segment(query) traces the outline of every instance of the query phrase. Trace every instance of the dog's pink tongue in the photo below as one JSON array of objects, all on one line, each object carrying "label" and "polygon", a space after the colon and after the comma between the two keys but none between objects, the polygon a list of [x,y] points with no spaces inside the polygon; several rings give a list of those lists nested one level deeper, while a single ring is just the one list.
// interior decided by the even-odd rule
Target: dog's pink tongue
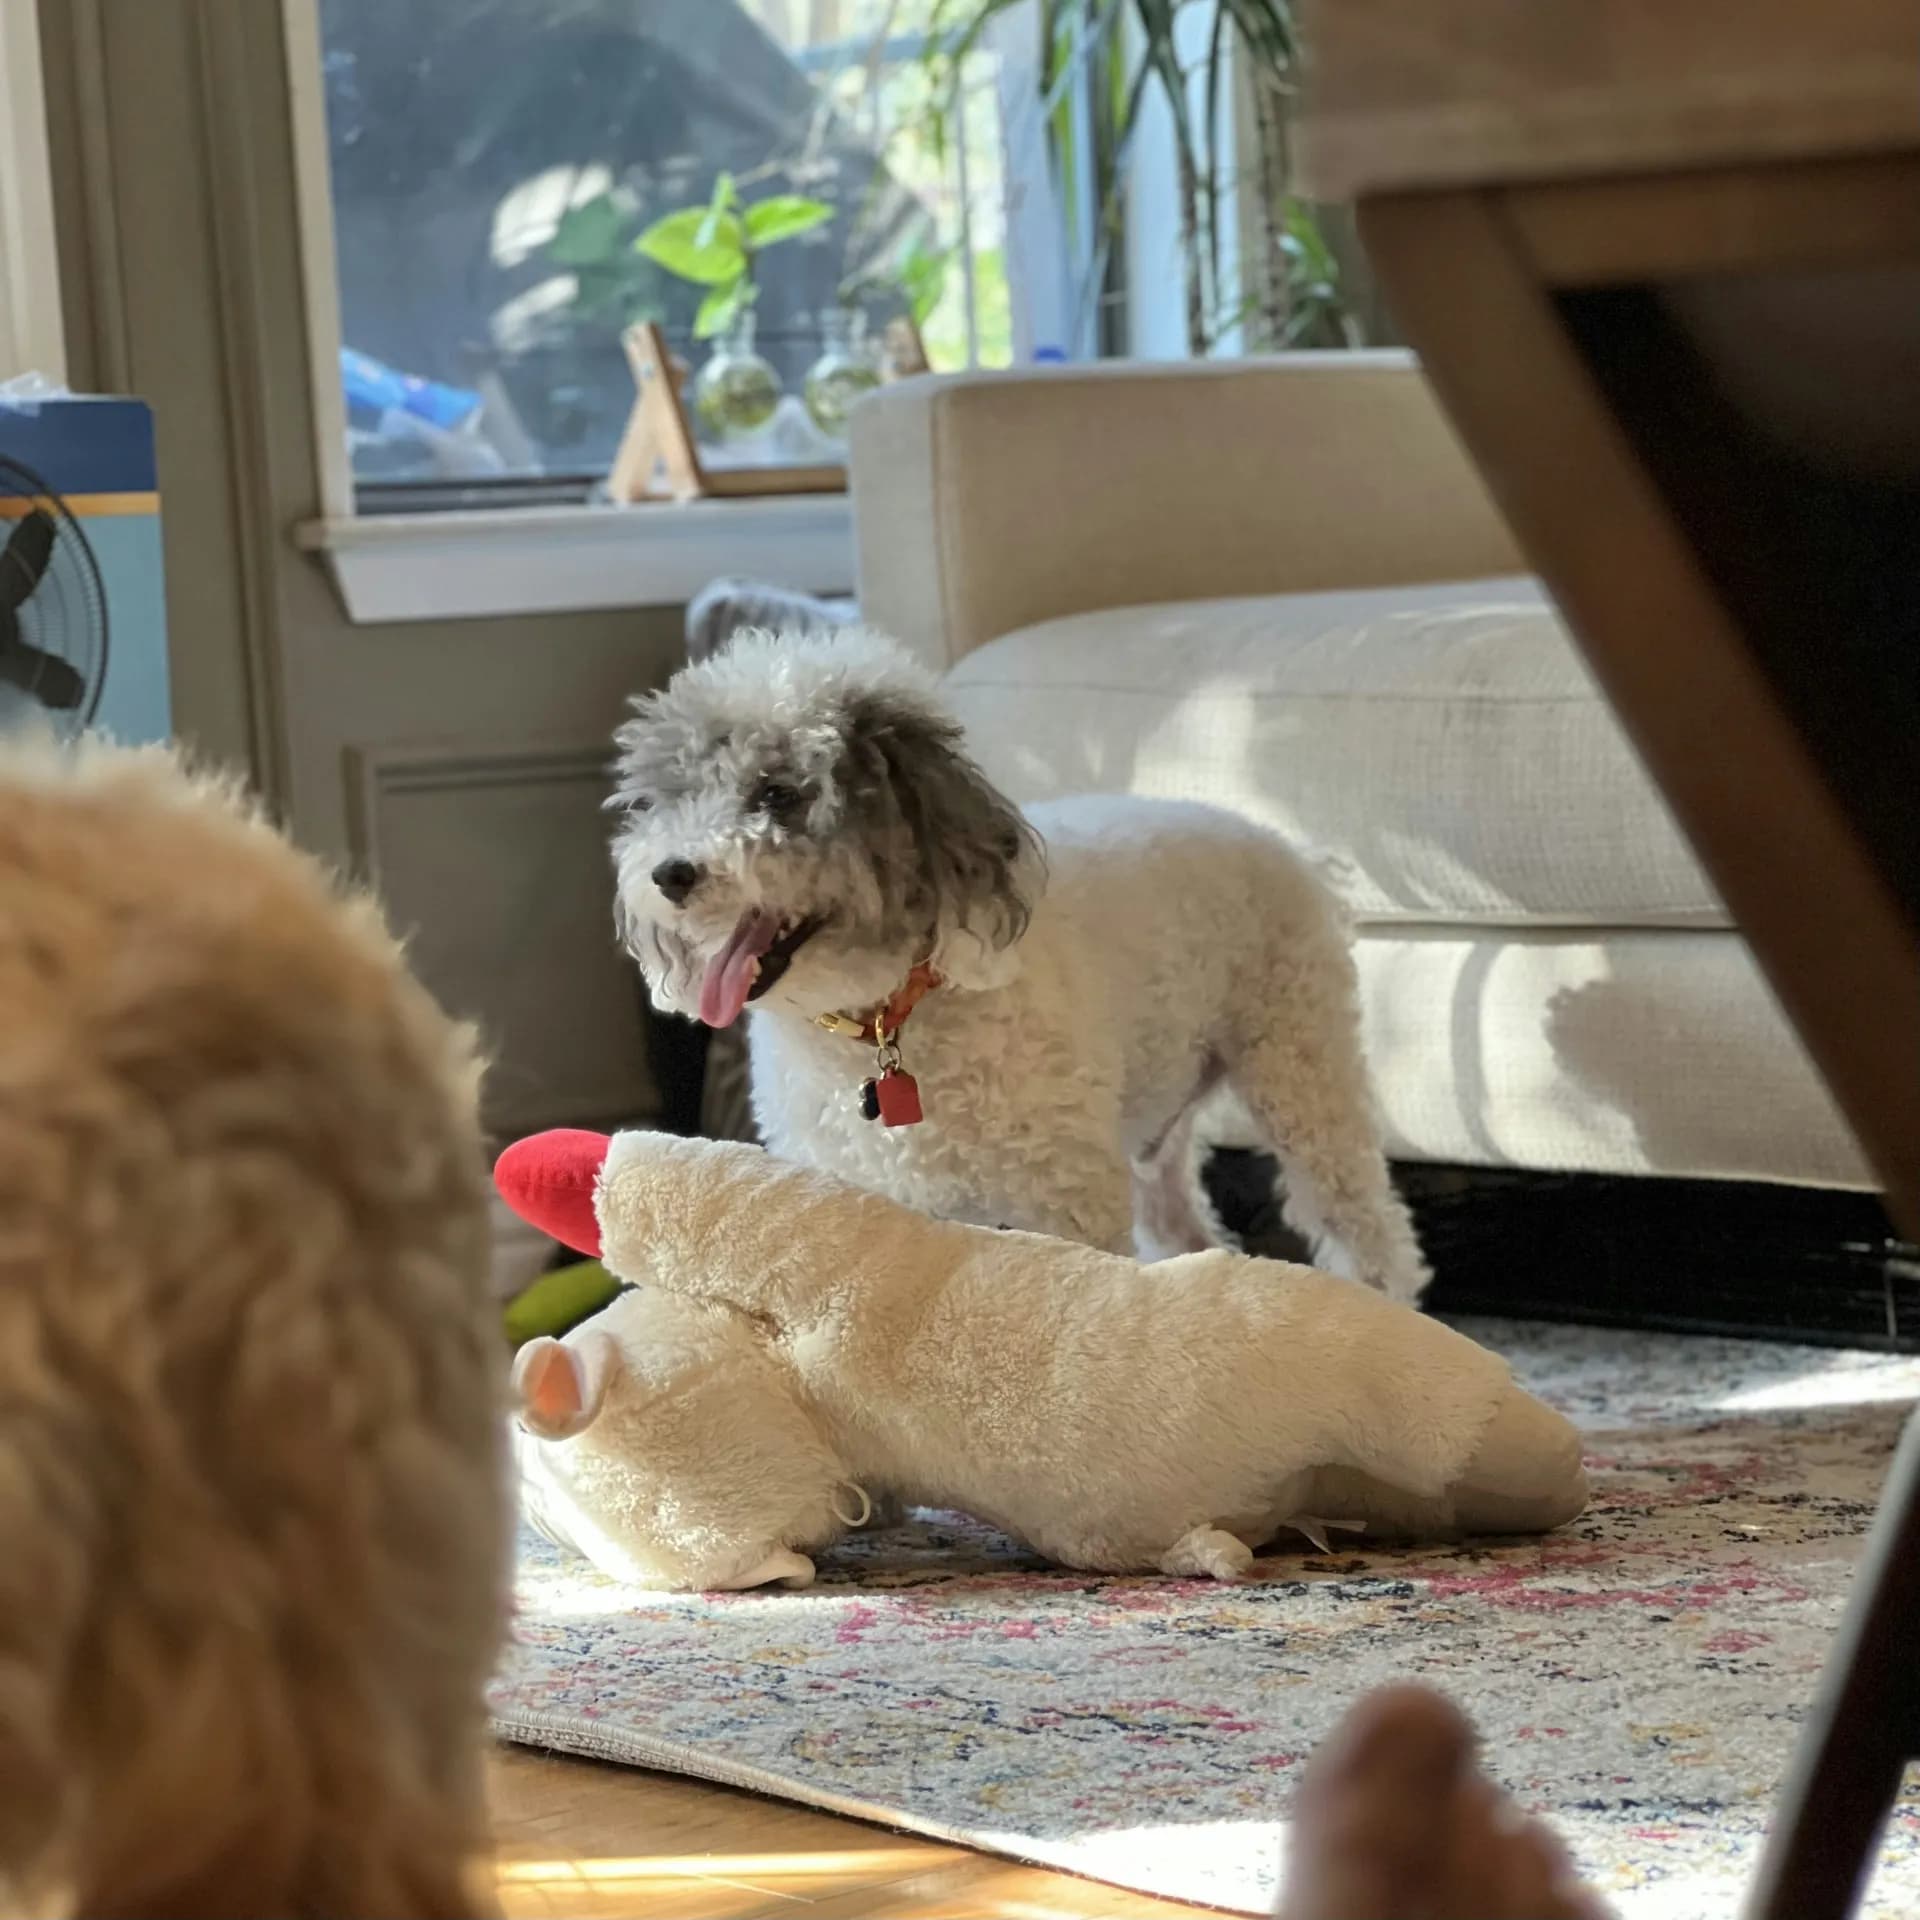
[{"label": "dog's pink tongue", "polygon": [[721,950],[708,963],[701,987],[700,1018],[712,1028],[730,1028],[746,1005],[754,983],[754,962],[770,947],[779,931],[779,917],[759,908],[744,915]]}]

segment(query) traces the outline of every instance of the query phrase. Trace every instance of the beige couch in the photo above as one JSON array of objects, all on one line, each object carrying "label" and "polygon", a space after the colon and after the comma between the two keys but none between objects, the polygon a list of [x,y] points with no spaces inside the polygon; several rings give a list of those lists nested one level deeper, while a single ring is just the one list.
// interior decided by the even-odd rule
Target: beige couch
[{"label": "beige couch", "polygon": [[862,613],[937,664],[986,768],[1022,801],[1090,789],[1203,798],[1250,814],[1321,854],[1360,922],[1358,953],[1375,1078],[1397,1157],[1483,1165],[1869,1185],[1856,1147],[1408,358],[1356,353],[1201,367],[1122,366],[916,381],[884,391],[855,415],[853,465]]}]

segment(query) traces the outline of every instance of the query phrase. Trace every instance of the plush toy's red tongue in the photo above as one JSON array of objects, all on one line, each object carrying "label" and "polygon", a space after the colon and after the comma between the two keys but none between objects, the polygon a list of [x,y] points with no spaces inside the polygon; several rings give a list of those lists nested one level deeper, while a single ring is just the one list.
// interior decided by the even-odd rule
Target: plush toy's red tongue
[{"label": "plush toy's red tongue", "polygon": [[757,976],[756,963],[779,935],[779,917],[761,908],[744,915],[729,938],[709,962],[701,986],[700,1019],[712,1028],[727,1028],[736,1021],[746,1004]]},{"label": "plush toy's red tongue", "polygon": [[556,1129],[520,1140],[502,1152],[493,1170],[497,1191],[515,1213],[548,1236],[587,1256],[596,1257],[601,1253],[600,1231],[594,1204],[595,1188],[610,1145],[610,1136],[581,1130]]}]

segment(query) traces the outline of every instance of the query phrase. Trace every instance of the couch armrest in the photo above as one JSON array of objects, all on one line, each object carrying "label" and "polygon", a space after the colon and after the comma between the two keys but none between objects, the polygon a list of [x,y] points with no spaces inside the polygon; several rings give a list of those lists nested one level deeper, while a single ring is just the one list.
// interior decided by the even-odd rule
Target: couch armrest
[{"label": "couch armrest", "polygon": [[1045,619],[1121,605],[1495,576],[1528,568],[1410,356],[1394,352],[1292,354],[1243,363],[1114,365],[914,379],[881,391],[854,412],[851,461],[862,616],[943,668],[992,638]]}]

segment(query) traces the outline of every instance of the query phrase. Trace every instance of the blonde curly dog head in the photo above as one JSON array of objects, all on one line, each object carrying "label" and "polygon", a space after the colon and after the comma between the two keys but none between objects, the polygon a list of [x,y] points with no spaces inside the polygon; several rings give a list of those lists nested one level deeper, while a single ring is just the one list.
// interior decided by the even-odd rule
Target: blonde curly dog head
[{"label": "blonde curly dog head", "polygon": [[503,1610],[508,1522],[497,1399],[504,1365],[485,1295],[486,1187],[472,1047],[411,978],[372,906],[347,898],[222,786],[189,777],[166,752],[0,750],[0,1912],[51,1914],[421,1916],[485,1911],[470,1869],[480,1843],[481,1689]]}]

